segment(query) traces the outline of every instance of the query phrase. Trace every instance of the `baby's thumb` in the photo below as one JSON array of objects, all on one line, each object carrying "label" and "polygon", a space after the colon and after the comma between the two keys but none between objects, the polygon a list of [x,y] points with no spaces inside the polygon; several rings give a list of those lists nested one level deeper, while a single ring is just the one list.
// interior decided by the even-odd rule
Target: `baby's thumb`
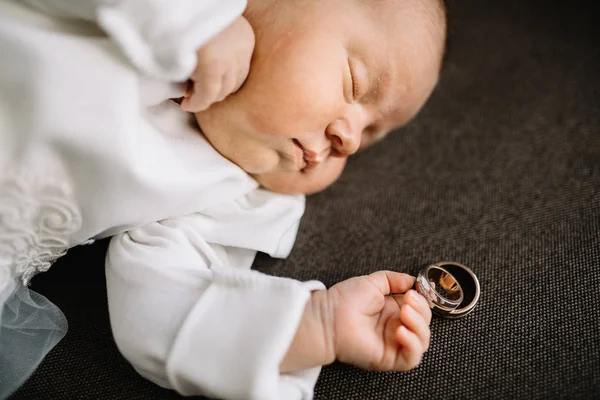
[{"label": "baby's thumb", "polygon": [[394,293],[403,293],[411,289],[414,283],[415,278],[407,274],[390,271],[378,271],[367,276],[378,287],[382,294],[387,295]]}]

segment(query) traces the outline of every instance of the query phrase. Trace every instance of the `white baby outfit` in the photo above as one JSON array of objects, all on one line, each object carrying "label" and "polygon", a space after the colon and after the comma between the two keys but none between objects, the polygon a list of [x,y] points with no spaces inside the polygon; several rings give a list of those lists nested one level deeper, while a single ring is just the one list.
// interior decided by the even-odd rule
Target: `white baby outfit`
[{"label": "white baby outfit", "polygon": [[120,351],[140,374],[160,385],[187,395],[202,394],[225,399],[311,399],[319,368],[281,375],[278,367],[293,338],[311,291],[324,288],[320,282],[302,282],[265,275],[249,269],[258,250],[279,258],[289,255],[304,208],[304,197],[277,194],[263,190],[246,173],[215,151],[180,109],[168,99],[182,94],[177,82],[186,80],[195,66],[195,50],[235,19],[246,8],[245,0],[12,0],[0,0],[0,306],[0,388],[0,398],[16,388],[37,364],[12,366],[19,353],[11,343],[16,312],[9,304],[22,305],[30,299],[42,301],[56,323],[55,337],[39,345],[40,358],[65,334],[60,312],[50,302],[24,287],[36,273],[45,270],[70,247],[112,235],[106,265],[108,298],[112,329]]}]

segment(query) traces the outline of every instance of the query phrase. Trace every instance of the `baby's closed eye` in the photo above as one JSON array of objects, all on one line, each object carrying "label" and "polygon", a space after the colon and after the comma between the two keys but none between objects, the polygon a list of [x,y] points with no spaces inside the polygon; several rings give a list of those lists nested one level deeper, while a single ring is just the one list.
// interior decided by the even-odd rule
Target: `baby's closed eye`
[{"label": "baby's closed eye", "polygon": [[348,68],[350,77],[351,85],[352,100],[356,102],[360,100],[366,93],[367,86],[366,81],[366,72],[364,69],[364,65],[350,57],[348,57]]},{"label": "baby's closed eye", "polygon": [[355,76],[350,59],[349,57],[348,59],[348,63],[350,74],[352,89],[351,91],[352,95],[352,99],[355,100],[358,98],[358,84],[356,78],[355,80]]}]

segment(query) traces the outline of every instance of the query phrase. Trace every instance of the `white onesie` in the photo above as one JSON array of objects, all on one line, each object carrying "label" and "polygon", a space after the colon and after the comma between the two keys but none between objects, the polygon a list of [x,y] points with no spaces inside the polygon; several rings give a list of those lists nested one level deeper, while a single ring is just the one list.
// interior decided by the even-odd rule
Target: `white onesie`
[{"label": "white onesie", "polygon": [[186,395],[202,394],[222,398],[267,399],[311,399],[319,368],[281,376],[278,367],[293,338],[311,291],[324,288],[320,282],[302,282],[265,275],[249,269],[258,250],[279,258],[289,255],[304,208],[304,197],[277,194],[263,190],[245,172],[216,152],[177,106],[166,99],[182,94],[176,82],[185,80],[195,66],[195,50],[243,12],[246,0],[38,0],[18,1],[0,0],[0,306],[36,273],[45,270],[70,247],[111,235],[106,268],[109,307],[114,337],[121,352],[144,377]]}]

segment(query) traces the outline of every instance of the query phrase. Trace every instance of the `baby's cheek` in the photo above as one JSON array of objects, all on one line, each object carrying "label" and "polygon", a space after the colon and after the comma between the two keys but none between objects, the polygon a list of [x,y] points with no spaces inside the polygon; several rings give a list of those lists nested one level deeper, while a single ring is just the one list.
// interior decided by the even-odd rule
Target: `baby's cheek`
[{"label": "baby's cheek", "polygon": [[299,134],[324,130],[327,120],[324,116],[322,102],[320,107],[314,96],[308,95],[302,90],[295,90],[290,86],[285,89],[273,89],[269,95],[261,96],[259,91],[253,100],[248,102],[246,108],[247,122],[255,131],[268,135],[287,136],[294,137]]},{"label": "baby's cheek", "polygon": [[271,106],[272,107],[267,106],[263,107],[254,103],[250,103],[250,107],[245,107],[246,109],[245,115],[247,123],[250,129],[250,131],[264,137],[271,137],[282,136],[286,131],[286,127],[282,122],[281,112],[276,109],[278,108]]},{"label": "baby's cheek", "polygon": [[329,124],[342,93],[342,78],[337,68],[326,60],[321,62],[315,62],[320,57],[310,56],[299,46],[292,46],[281,50],[262,63],[257,60],[244,88],[248,97],[248,123],[257,130],[266,134],[280,134],[284,132],[297,134],[307,132],[322,131]]}]

